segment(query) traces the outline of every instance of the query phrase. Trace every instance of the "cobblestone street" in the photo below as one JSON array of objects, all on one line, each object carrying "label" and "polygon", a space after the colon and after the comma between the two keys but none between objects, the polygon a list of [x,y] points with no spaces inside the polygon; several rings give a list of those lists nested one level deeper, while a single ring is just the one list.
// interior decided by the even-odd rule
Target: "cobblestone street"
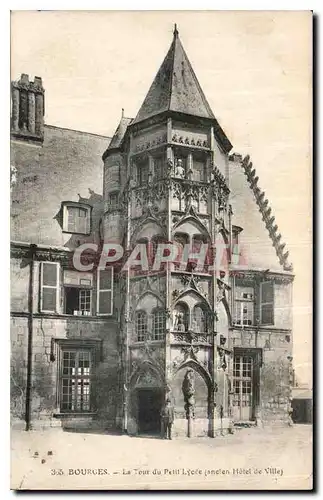
[{"label": "cobblestone street", "polygon": [[312,485],[312,465],[311,458],[312,436],[312,425],[299,425],[292,428],[259,429],[255,428],[237,430],[235,434],[213,439],[209,438],[175,439],[171,441],[162,440],[151,437],[133,437],[103,434],[64,432],[60,430],[50,430],[43,433],[33,432],[13,431],[11,436],[12,450],[11,458],[12,462],[11,487],[18,489],[182,489],[310,489]]}]

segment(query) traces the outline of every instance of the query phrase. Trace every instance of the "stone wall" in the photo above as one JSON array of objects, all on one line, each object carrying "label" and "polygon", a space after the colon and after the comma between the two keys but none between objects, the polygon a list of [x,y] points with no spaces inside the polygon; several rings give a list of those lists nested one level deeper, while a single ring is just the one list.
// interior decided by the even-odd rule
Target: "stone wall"
[{"label": "stone wall", "polygon": [[[46,125],[44,131],[44,144],[31,144],[26,141],[12,140],[11,145],[11,163],[17,170],[17,183],[12,187],[11,202],[11,240],[40,244],[78,246],[78,240],[94,242],[98,242],[99,230],[99,221],[103,211],[102,191],[103,187],[103,172],[102,155],[110,140],[106,137]],[[92,206],[92,234],[88,237],[63,233],[60,221],[60,210],[62,201],[81,201]]]},{"label": "stone wall", "polygon": [[[32,378],[31,418],[33,427],[55,425],[61,422],[54,419],[54,415],[57,411],[57,395],[58,359],[57,352],[53,346],[53,339],[74,339],[87,341],[95,339],[99,341],[101,354],[94,372],[96,400],[95,414],[93,418],[94,424],[109,428],[115,427],[117,413],[120,409],[121,404],[120,397],[122,393],[119,386],[120,372],[119,347],[117,341],[118,324],[113,320],[53,317],[37,315],[33,321]],[[11,397],[12,419],[22,424],[25,411],[25,399],[27,359],[28,317],[12,317],[11,324],[12,353],[11,360]]]}]

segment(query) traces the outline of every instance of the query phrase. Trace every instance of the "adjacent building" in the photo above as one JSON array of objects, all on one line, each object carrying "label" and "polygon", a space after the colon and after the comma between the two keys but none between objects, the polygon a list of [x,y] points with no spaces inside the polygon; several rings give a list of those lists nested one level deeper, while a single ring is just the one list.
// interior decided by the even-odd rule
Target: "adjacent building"
[{"label": "adjacent building", "polygon": [[[234,424],[253,425],[290,424],[293,376],[292,361],[292,267],[269,203],[260,187],[256,170],[249,158],[232,152],[232,144],[211,110],[183,47],[176,26],[172,43],[136,117],[128,118],[122,115],[113,138],[44,125],[44,89],[40,77],[30,81],[26,74],[12,84],[12,131],[11,327],[12,355],[11,378],[12,425],[28,429],[46,427],[116,429],[132,434],[160,432],[160,411],[167,397],[172,400],[175,410],[174,434],[187,435],[188,421],[195,436],[212,436],[231,431]],[[125,254],[116,262],[109,262],[105,268],[99,265],[100,254],[108,245],[121,245]],[[82,244],[83,270],[75,269],[74,253]],[[204,251],[203,265],[198,261]]]}]

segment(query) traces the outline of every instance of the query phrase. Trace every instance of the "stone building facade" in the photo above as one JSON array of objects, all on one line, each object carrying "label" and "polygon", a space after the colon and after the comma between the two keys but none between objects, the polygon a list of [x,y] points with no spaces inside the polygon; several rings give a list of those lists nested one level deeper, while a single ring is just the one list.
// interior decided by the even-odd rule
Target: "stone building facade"
[{"label": "stone building facade", "polygon": [[[12,84],[12,150],[11,339],[12,343],[11,394],[13,426],[32,428],[51,426],[123,430],[131,434],[159,432],[161,407],[169,397],[175,408],[174,435],[186,435],[189,420],[195,436],[212,436],[231,431],[234,424],[290,424],[292,379],[292,269],[268,201],[258,185],[258,177],[249,157],[231,153],[232,145],[213,114],[184,50],[175,27],[173,41],[135,119],[123,116],[112,139],[44,124],[44,91],[40,77],[31,82],[26,74]],[[124,254],[117,262],[110,258],[105,269],[99,266],[99,256],[110,244],[124,248]],[[82,245],[84,270],[75,269],[74,251]],[[191,395],[187,395],[183,381],[189,378]]]}]

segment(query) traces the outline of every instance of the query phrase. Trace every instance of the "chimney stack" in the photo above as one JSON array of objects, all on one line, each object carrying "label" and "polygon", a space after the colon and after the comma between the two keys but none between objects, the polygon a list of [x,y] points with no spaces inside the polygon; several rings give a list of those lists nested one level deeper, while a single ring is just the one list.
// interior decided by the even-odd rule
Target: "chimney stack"
[{"label": "chimney stack", "polygon": [[29,76],[26,74],[22,74],[20,80],[12,82],[11,86],[12,94],[12,107],[11,130],[11,134],[16,138],[33,140],[42,142],[44,133],[44,89],[42,85],[42,79],[39,77],[35,77],[33,81],[29,81]]}]

